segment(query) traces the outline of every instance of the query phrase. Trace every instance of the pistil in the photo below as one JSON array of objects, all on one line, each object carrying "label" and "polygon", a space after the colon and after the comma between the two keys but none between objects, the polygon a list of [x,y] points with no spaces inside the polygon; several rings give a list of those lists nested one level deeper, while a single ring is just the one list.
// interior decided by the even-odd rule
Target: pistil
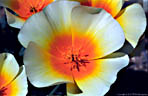
[{"label": "pistil", "polygon": [[[76,55],[75,54],[71,54],[71,57],[68,57],[68,61],[70,62],[66,62],[63,64],[72,64],[72,66],[70,70],[72,71],[73,69],[77,69],[78,72],[80,72],[80,67],[86,67],[87,66],[86,63],[90,63],[88,59],[86,58],[90,55],[86,55],[82,56],[80,54]],[[81,59],[84,58],[86,59]]]}]

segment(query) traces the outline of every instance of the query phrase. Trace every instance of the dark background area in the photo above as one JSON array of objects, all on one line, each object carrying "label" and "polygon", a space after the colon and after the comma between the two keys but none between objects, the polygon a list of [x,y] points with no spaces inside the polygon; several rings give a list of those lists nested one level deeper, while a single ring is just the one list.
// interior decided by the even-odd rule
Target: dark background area
[{"label": "dark background area", "polygon": [[[111,86],[110,91],[104,96],[148,96],[148,36],[146,35],[148,32],[148,26],[145,32],[139,41],[138,45],[134,51],[130,54],[130,64],[119,72],[118,75],[118,77],[115,83]],[[22,62],[24,48],[22,46],[18,41],[17,36],[19,32],[19,29],[13,28],[8,25],[6,21],[6,17],[5,15],[4,8],[2,7],[0,7],[0,53],[6,52],[11,53],[13,54],[20,65],[20,66],[23,65],[23,60]],[[29,82],[29,89],[28,96],[46,96],[48,95],[56,89],[58,89],[54,92],[54,96],[62,96],[66,94],[66,89],[65,84],[63,84],[59,86],[55,86],[44,88],[37,88],[33,87]],[[143,4],[147,3],[148,5],[148,0],[145,3],[144,0],[142,0],[138,3],[141,3],[144,7],[147,16],[148,18],[148,10],[146,6]],[[137,2],[140,0],[129,0],[131,1],[125,0],[127,1],[124,5],[124,7],[135,2]]]}]

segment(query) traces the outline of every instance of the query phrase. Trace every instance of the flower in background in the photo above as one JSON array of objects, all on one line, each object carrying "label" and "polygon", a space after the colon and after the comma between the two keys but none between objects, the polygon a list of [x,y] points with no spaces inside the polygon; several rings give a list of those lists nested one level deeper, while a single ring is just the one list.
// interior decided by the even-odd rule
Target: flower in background
[{"label": "flower in background", "polygon": [[26,96],[27,92],[27,86],[28,88],[27,81],[27,80],[25,72],[24,66],[23,66],[20,68],[13,55],[7,53],[3,53],[1,54],[0,55],[0,96]]},{"label": "flower in background", "polygon": [[[112,83],[116,80],[117,72],[124,67],[128,65],[129,60],[128,56],[122,53],[112,53],[122,47],[124,43],[125,39],[122,28],[120,26],[112,17],[112,16],[105,11],[104,10],[82,6],[78,2],[66,1],[56,1],[51,4],[47,6],[44,10],[32,16],[26,21],[19,34],[18,38],[22,45],[27,48],[25,52],[24,59],[24,63],[26,68],[26,72],[29,80],[34,86],[39,87],[45,87],[59,84],[63,83],[67,83],[67,95],[72,95],[76,94],[78,96],[80,95],[85,96],[103,96],[109,89]],[[91,14],[92,12],[100,10],[97,14]]]},{"label": "flower in background", "polygon": [[118,21],[122,28],[124,32],[126,40],[135,48],[141,36],[144,32],[146,28],[146,17],[143,9],[140,4],[134,4],[130,5],[125,8],[121,10],[122,7],[124,3],[124,0],[72,0],[75,1],[79,1],[82,5],[94,7],[98,8],[102,8],[106,10],[109,13]]},{"label": "flower in background", "polygon": [[18,28],[22,28],[21,27],[24,23],[26,20],[27,19],[34,14],[41,11],[41,10],[49,4],[55,0],[0,0],[0,3],[1,5],[6,7],[9,8],[14,11],[17,15],[15,15],[11,13],[6,9],[5,12],[6,10],[7,21],[10,26]]}]

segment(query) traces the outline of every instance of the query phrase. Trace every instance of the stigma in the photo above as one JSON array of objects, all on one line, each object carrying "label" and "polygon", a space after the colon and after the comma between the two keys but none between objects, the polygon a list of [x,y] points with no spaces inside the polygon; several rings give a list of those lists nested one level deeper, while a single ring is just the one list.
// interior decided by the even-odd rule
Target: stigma
[{"label": "stigma", "polygon": [[90,64],[90,62],[87,57],[90,55],[87,54],[82,56],[81,54],[76,54],[72,53],[71,55],[67,55],[66,59],[67,57],[67,60],[65,61],[68,61],[63,63],[66,64],[71,64],[71,66],[70,70],[73,71],[75,68],[79,73],[80,71],[81,66],[82,67],[86,67],[89,62]]}]

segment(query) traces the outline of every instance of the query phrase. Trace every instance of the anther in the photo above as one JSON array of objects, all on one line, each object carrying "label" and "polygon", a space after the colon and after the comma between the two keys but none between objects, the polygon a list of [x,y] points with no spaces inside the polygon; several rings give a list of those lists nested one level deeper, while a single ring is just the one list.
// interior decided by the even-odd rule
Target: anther
[{"label": "anther", "polygon": [[36,14],[37,11],[35,7],[31,7],[30,12],[35,12]]},{"label": "anther", "polygon": [[90,55],[85,55],[83,56],[88,57]]},{"label": "anther", "polygon": [[72,53],[72,61],[74,61],[74,55]]},{"label": "anther", "polygon": [[[64,62],[64,64],[72,64],[72,66],[70,70],[72,71],[73,69],[77,69],[78,72],[80,71],[80,68],[82,66],[86,67],[86,63],[91,63],[87,59],[81,59],[81,57],[80,54],[75,55],[75,54],[71,54],[71,57],[66,58],[68,59],[68,62]],[[84,57],[88,57],[89,55],[86,54],[86,55],[84,55],[84,57],[83,57],[84,58]],[[71,59],[71,60],[70,59]],[[70,60],[70,61],[69,60]]]}]

